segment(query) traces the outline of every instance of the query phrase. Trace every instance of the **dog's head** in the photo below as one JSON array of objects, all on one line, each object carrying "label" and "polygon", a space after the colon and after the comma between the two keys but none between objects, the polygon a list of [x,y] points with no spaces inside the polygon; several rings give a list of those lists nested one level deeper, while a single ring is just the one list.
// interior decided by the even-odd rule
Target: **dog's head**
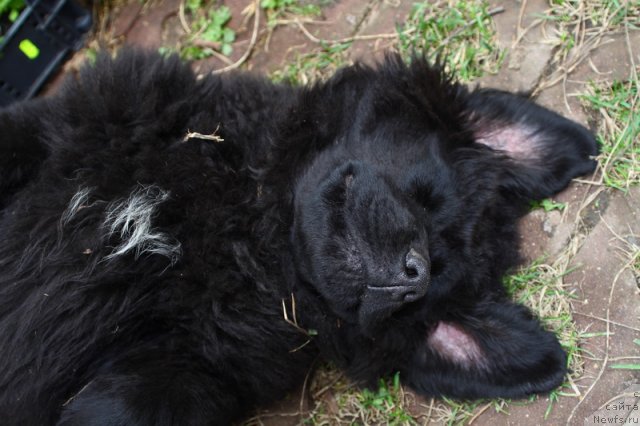
[{"label": "dog's head", "polygon": [[432,282],[432,265],[429,248],[430,228],[429,198],[437,196],[442,204],[448,195],[447,176],[441,176],[439,185],[429,173],[428,141],[400,140],[401,135],[383,134],[373,131],[370,139],[361,136],[336,144],[320,154],[306,171],[296,187],[296,208],[294,234],[299,270],[305,280],[314,285],[341,318],[358,324],[364,331],[374,328],[395,312],[407,305],[424,299]]},{"label": "dog's head", "polygon": [[[558,384],[564,373],[564,356],[554,336],[543,330],[526,309],[507,301],[499,280],[517,258],[516,219],[524,213],[530,200],[543,198],[562,190],[573,177],[591,171],[595,165],[590,156],[597,154],[596,141],[586,129],[519,96],[492,90],[470,91],[450,81],[441,71],[417,59],[410,67],[391,57],[377,70],[356,66],[301,95],[298,121],[307,125],[296,136],[311,147],[294,186],[294,222],[291,236],[299,278],[316,292],[332,313],[350,329],[350,335],[371,358],[377,352],[386,353],[390,363],[402,363],[383,367],[402,370],[415,387],[425,392],[458,396],[512,396],[544,391]],[[471,369],[484,378],[461,389],[443,370],[462,372]]]}]

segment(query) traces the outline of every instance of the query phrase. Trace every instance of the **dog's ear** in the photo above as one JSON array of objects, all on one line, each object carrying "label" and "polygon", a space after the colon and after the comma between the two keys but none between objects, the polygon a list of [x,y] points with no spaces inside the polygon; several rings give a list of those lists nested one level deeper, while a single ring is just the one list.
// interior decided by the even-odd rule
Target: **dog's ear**
[{"label": "dog's ear", "polygon": [[598,154],[597,142],[591,132],[582,126],[534,103],[522,96],[496,90],[482,89],[469,94],[466,107],[467,123],[472,133],[476,143],[489,147],[507,156],[508,160],[503,163],[504,177],[500,184],[509,191],[526,199],[541,199],[554,194],[565,188],[572,178],[592,172],[597,164],[592,157]]},{"label": "dog's ear", "polygon": [[562,383],[566,373],[566,357],[558,341],[552,333],[544,330],[537,319],[524,307],[508,301],[481,303],[463,313],[454,314],[450,319],[438,323],[431,328],[423,343],[415,354],[412,362],[401,371],[403,381],[420,393],[437,396],[441,395],[459,398],[500,397],[523,397],[531,394],[548,392]]}]

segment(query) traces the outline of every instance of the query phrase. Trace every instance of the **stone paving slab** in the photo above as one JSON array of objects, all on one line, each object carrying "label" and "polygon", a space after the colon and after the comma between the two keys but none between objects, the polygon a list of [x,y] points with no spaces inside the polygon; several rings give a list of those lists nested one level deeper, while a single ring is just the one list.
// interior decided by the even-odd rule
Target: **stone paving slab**
[{"label": "stone paving slab", "polygon": [[[367,18],[364,22],[358,34],[360,36],[369,36],[383,34],[390,34],[395,32],[398,25],[402,25],[406,20],[410,14],[413,7],[413,2],[409,1],[400,1],[396,2],[378,2],[373,5]],[[374,39],[370,40],[356,40],[351,47],[350,52],[350,59],[355,60],[372,63],[381,59],[392,42],[388,39]]]},{"label": "stone paving slab", "polygon": [[541,259],[553,259],[566,247],[575,230],[575,222],[585,201],[593,191],[590,185],[575,183],[563,192],[554,196],[553,201],[565,205],[564,209],[546,212],[541,208],[534,210],[522,219],[520,223],[520,230],[521,236],[520,243],[521,253],[524,258],[525,262],[532,262]]},{"label": "stone paving slab", "polygon": [[336,40],[352,36],[359,30],[362,24],[368,17],[372,9],[376,7],[382,1],[378,0],[371,0],[369,1],[335,1],[329,6],[323,9],[323,18],[329,25],[319,25],[310,29],[310,32],[319,39]]},{"label": "stone paving slab", "polygon": [[568,77],[564,84],[560,83],[542,92],[537,99],[539,103],[560,113],[569,116],[585,125],[589,125],[588,118],[580,103],[580,99],[574,95],[584,92],[586,84],[590,81],[607,81],[620,80],[629,78],[631,66],[630,52],[636,64],[640,64],[640,30],[629,33],[629,43],[626,42],[626,36],[622,34],[606,37],[604,43],[592,52],[588,61],[581,63]]},{"label": "stone paving slab", "polygon": [[[553,48],[550,44],[545,42],[539,15],[543,14],[549,7],[548,2],[544,0],[530,0],[522,3],[510,2],[495,2],[494,6],[503,6],[505,11],[494,16],[497,34],[497,43],[499,47],[506,50],[505,65],[498,74],[482,77],[478,82],[483,86],[500,88],[506,90],[518,92],[531,92],[537,83],[551,58]],[[520,9],[524,6],[524,10]]]}]

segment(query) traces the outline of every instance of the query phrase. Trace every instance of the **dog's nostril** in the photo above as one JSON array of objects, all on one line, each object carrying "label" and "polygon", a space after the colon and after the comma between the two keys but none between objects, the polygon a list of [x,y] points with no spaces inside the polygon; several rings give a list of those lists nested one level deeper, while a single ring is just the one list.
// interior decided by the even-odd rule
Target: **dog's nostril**
[{"label": "dog's nostril", "polygon": [[412,247],[406,256],[405,261],[405,273],[406,277],[413,280],[428,277],[428,261],[414,249]]},{"label": "dog's nostril", "polygon": [[405,266],[405,273],[408,278],[414,278],[418,276],[419,275],[417,270],[415,268],[407,266],[406,268]]}]

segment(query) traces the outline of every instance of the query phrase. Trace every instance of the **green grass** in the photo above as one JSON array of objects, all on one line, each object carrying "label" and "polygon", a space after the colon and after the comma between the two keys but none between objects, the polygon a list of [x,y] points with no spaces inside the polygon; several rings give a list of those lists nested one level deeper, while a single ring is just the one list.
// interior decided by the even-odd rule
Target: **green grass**
[{"label": "green grass", "polygon": [[[397,28],[398,37],[395,46],[407,60],[415,52],[425,52],[430,60],[435,60],[439,57],[443,60],[447,69],[455,72],[459,79],[465,81],[472,80],[487,73],[496,73],[505,55],[495,44],[495,32],[487,1],[471,1],[455,2],[436,3],[426,2],[416,3],[406,21]],[[272,74],[272,80],[301,84],[321,80],[332,74],[336,69],[349,63],[348,53],[351,43],[324,43],[312,52],[298,55],[286,66]],[[263,0],[262,5],[274,11],[285,11],[291,9],[292,0]]]},{"label": "green grass", "polygon": [[[226,6],[220,5],[214,0],[185,0],[185,17],[188,17],[190,32],[184,36],[178,48],[162,47],[159,53],[168,54],[178,52],[183,59],[190,60],[197,60],[216,55],[230,56],[233,51],[233,44],[236,39],[236,32],[227,26],[232,17],[230,9]],[[295,0],[262,0],[260,5],[266,12],[269,25],[274,26],[279,19],[289,15],[306,16],[315,16],[320,14],[320,7],[314,4],[308,4]],[[339,46],[326,49],[329,55],[338,50]],[[293,69],[286,72],[294,73]],[[306,68],[303,72],[310,72]]]},{"label": "green grass", "polygon": [[545,13],[538,16],[545,24],[552,24],[545,29],[546,38],[545,42],[555,47],[554,54],[549,66],[553,71],[545,76],[540,85],[539,90],[555,85],[566,78],[567,70],[571,70],[589,56],[590,51],[595,46],[601,45],[609,35],[622,34],[626,30],[632,31],[640,28],[640,0],[550,0],[550,7]]},{"label": "green grass", "polygon": [[586,93],[582,95],[583,103],[596,114],[600,123],[598,137],[602,152],[599,159],[603,173],[603,184],[626,192],[630,186],[640,184],[640,114],[637,110],[640,105],[637,79],[633,78],[627,81],[616,81],[611,84],[590,84]]},{"label": "green grass", "polygon": [[377,411],[383,416],[388,425],[415,424],[414,419],[407,413],[403,407],[404,404],[403,395],[400,383],[400,376],[397,372],[391,379],[386,381],[381,379],[377,390],[373,391],[366,389],[363,390],[359,398],[363,408],[370,411]]},{"label": "green grass", "polygon": [[544,199],[544,200],[532,202],[531,205],[531,210],[542,209],[546,212],[548,212],[556,210],[560,211],[564,211],[568,203],[558,202],[551,199]]},{"label": "green grass", "polygon": [[488,73],[497,73],[504,57],[503,52],[495,44],[495,30],[487,1],[460,1],[428,2],[415,3],[406,22],[397,28],[399,38],[397,48],[407,59],[415,52],[424,52],[430,59],[443,58],[446,68],[455,72],[457,77],[464,81],[469,81]]},{"label": "green grass", "polygon": [[571,354],[578,350],[577,346],[579,337],[572,318],[570,303],[576,296],[565,289],[562,280],[571,270],[560,272],[551,265],[545,264],[541,258],[527,266],[504,278],[504,284],[508,294],[517,302],[525,305],[541,318],[544,325],[558,335],[564,348],[569,351],[569,363],[574,370],[578,367],[573,365]]},{"label": "green grass", "polygon": [[548,12],[543,17],[547,20],[556,22],[560,24],[574,24],[578,15],[576,11],[583,11],[580,18],[584,19],[587,25],[592,28],[607,28],[618,27],[628,23],[633,28],[637,28],[639,21],[633,17],[640,17],[640,1],[636,0],[627,1],[611,0],[551,0],[551,7]]},{"label": "green grass", "polygon": [[[636,370],[640,370],[640,363],[630,363],[626,364],[615,364],[608,366],[613,369]],[[640,346],[640,339],[634,339],[633,342],[636,345]]]},{"label": "green grass", "polygon": [[347,380],[333,367],[325,366],[318,372],[310,393],[314,393],[313,387],[320,388],[330,383],[330,390],[315,400],[316,405],[304,420],[304,424],[317,425],[327,425],[342,424],[349,425],[380,424],[397,426],[404,425],[416,425],[417,421],[408,411],[408,399],[403,390],[399,373],[385,380],[380,380],[376,389],[361,389],[354,386]]},{"label": "green grass", "polygon": [[[579,376],[583,370],[583,360],[579,342],[584,338],[576,327],[573,319],[571,302],[576,296],[572,293],[565,290],[562,278],[572,271],[559,271],[553,266],[544,263],[541,258],[504,279],[505,287],[514,300],[530,308],[541,320],[545,328],[554,332],[558,337],[561,345],[567,354],[567,365],[570,371],[570,379]],[[561,396],[575,396],[569,381],[565,381],[563,385],[549,394],[549,404],[545,413],[545,418],[551,413],[553,406]]]},{"label": "green grass", "polygon": [[321,10],[319,6],[315,4],[306,2],[302,2],[298,0],[261,0],[260,6],[267,12],[267,19],[269,26],[274,27],[278,19],[282,18],[288,15],[303,16],[317,16],[321,14]]},{"label": "green grass", "polygon": [[630,29],[637,29],[640,16],[640,0],[632,0],[627,2],[615,0],[551,0],[551,7],[546,14],[540,17],[548,21],[556,23],[560,29],[560,34],[566,36],[567,39],[572,38],[571,34],[575,31],[575,26],[582,20],[588,28],[599,29],[604,29],[608,31],[618,30],[625,25],[629,25]]},{"label": "green grass", "polygon": [[297,54],[294,60],[281,69],[271,74],[272,81],[281,82],[287,82],[293,84],[305,84],[325,79],[334,73],[337,68],[347,65],[349,62],[347,59],[347,51],[351,43],[332,44],[324,44],[312,52],[304,54]]},{"label": "green grass", "polygon": [[615,369],[635,370],[640,370],[640,364],[613,364],[615,365],[611,365],[610,368]]},{"label": "green grass", "polygon": [[[227,6],[218,6],[214,3],[208,2],[205,0],[187,0],[185,3],[185,9],[191,19],[190,25],[191,33],[186,35],[185,39],[178,50],[181,57],[188,60],[194,60],[203,59],[212,56],[217,52],[225,56],[229,56],[233,52],[232,44],[236,38],[235,32],[227,26],[232,17],[230,10]],[[171,49],[165,49],[160,51],[167,54]]]}]

